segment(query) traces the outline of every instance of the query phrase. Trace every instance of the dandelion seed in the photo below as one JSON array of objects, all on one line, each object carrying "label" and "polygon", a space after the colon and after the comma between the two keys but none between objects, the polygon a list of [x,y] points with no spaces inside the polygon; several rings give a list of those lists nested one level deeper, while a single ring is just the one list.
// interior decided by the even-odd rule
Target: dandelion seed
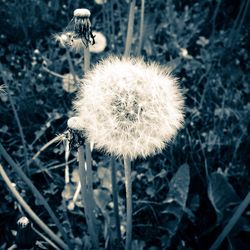
[{"label": "dandelion seed", "polygon": [[129,157],[132,159],[139,157],[145,157],[160,151],[165,147],[165,143],[170,141],[181,127],[184,119],[183,108],[183,98],[176,78],[172,77],[169,69],[165,69],[154,63],[147,64],[141,59],[110,57],[100,63],[92,70],[87,73],[77,99],[74,104],[78,119],[89,141],[93,142],[97,148],[102,149],[111,154],[118,156]]}]

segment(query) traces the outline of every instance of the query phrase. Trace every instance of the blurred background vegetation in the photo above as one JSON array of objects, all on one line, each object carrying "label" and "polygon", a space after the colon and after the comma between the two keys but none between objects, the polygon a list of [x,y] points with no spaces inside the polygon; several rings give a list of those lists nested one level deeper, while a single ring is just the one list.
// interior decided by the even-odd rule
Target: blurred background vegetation
[{"label": "blurred background vegetation", "polygon": [[[170,249],[208,249],[231,217],[237,204],[243,199],[250,190],[249,147],[249,120],[250,114],[249,93],[250,68],[249,51],[249,41],[250,1],[209,0],[199,1],[152,0],[145,3],[145,25],[142,50],[142,56],[147,60],[153,60],[173,68],[175,75],[179,77],[185,95],[186,111],[185,125],[173,143],[167,146],[163,153],[144,160],[139,160],[133,165],[134,231],[135,249],[164,249],[168,247],[165,236],[170,228],[163,202],[169,190],[169,183],[179,167],[185,164],[189,164],[191,181],[189,186],[188,201],[174,231]],[[67,129],[67,119],[73,115],[71,104],[76,92],[70,93],[63,88],[62,76],[70,72],[69,59],[65,50],[54,41],[53,35],[63,30],[71,20],[75,8],[90,8],[93,30],[102,32],[108,41],[104,52],[92,54],[92,64],[111,53],[123,54],[127,27],[128,9],[129,1],[123,0],[98,1],[62,0],[0,0],[0,41],[1,85],[4,81],[8,86],[5,93],[0,93],[0,140],[13,158],[23,167],[43,145]],[[82,207],[79,203],[74,210],[67,208],[76,188],[75,174],[78,165],[74,160],[70,166],[71,180],[70,193],[65,189],[64,174],[64,144],[55,144],[43,152],[30,166],[27,174],[43,194],[54,209],[69,234],[83,244],[82,231],[86,231]],[[99,200],[101,229],[104,230],[106,212],[110,216],[111,190],[107,156],[94,150],[94,186]],[[7,248],[15,241],[10,229],[15,230],[17,218],[20,214],[14,199],[0,178],[0,247]],[[249,249],[247,241],[250,231],[249,210],[242,215],[241,222],[223,244],[222,249]],[[47,216],[24,184],[4,162],[11,180],[37,213],[49,223]],[[136,55],[138,42],[141,2],[137,0],[132,50],[132,54]],[[79,78],[83,78],[82,57],[80,53],[70,52],[70,59]],[[120,197],[124,198],[123,168],[117,161],[119,193]],[[124,212],[124,201],[120,198],[120,210]],[[21,121],[18,125],[15,111]],[[23,132],[23,139],[20,135],[20,126]]]}]

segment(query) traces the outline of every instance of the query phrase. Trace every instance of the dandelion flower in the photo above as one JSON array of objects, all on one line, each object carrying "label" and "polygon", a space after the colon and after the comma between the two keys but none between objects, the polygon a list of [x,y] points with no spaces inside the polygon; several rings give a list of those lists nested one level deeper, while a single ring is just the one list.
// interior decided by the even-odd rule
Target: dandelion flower
[{"label": "dandelion flower", "polygon": [[165,69],[155,63],[145,63],[142,59],[132,58],[127,58],[109,57],[101,62],[93,69],[87,73],[83,81],[84,83],[79,91],[77,100],[75,100],[75,110],[88,140],[93,142],[97,148],[102,149],[111,154],[118,156],[128,157],[132,159],[139,157],[145,157],[160,151],[165,147],[165,143],[170,141],[181,127],[184,119],[183,108],[183,97],[178,85],[177,79],[172,76],[169,69]]},{"label": "dandelion flower", "polygon": [[95,39],[95,43],[94,45],[90,45],[89,48],[90,52],[95,53],[99,53],[103,52],[107,45],[107,41],[106,38],[101,32],[93,31],[93,35]]}]

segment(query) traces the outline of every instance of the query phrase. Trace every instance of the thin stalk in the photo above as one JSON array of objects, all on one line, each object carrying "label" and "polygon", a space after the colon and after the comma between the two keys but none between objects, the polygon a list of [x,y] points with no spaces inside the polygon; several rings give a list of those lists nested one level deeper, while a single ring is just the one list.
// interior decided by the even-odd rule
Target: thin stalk
[{"label": "thin stalk", "polygon": [[73,76],[73,77],[75,84],[77,82],[77,78],[74,68],[71,58],[70,54],[68,49],[66,49],[66,54],[69,65],[70,71]]},{"label": "thin stalk", "polygon": [[30,165],[43,151],[51,145],[57,142],[62,140],[65,136],[66,135],[59,135],[57,136],[48,142],[43,146],[39,149],[39,150],[32,158],[29,162]]},{"label": "thin stalk", "polygon": [[44,197],[43,196],[34,185],[31,181],[26,175],[21,168],[17,165],[4,148],[0,142],[0,155],[4,156],[3,157],[9,164],[13,169],[19,176],[27,185],[33,193],[34,196],[42,203],[44,207],[47,211],[53,221],[56,225],[62,236],[69,246],[70,246],[70,242],[60,222],[59,221],[51,208]]},{"label": "thin stalk", "polygon": [[33,231],[37,234],[47,242],[49,243],[47,244],[50,244],[54,249],[59,250],[60,250],[52,241],[40,232],[35,228],[34,227],[33,225],[31,226]]},{"label": "thin stalk", "polygon": [[134,23],[135,9],[135,0],[131,0],[130,4],[129,17],[128,23],[127,34],[125,48],[124,56],[127,57],[129,57],[131,49],[132,40],[133,30]]},{"label": "thin stalk", "polygon": [[93,215],[93,211],[89,202],[89,197],[87,187],[87,176],[86,165],[84,147],[82,146],[80,146],[78,150],[79,158],[79,171],[81,186],[81,194],[84,205],[85,215],[89,233],[91,238],[92,242],[93,245],[96,250],[99,250],[99,243],[98,239],[94,225],[93,218],[92,213]]},{"label": "thin stalk", "polygon": [[13,195],[17,200],[19,203],[23,208],[29,215],[38,226],[53,240],[63,249],[67,250],[71,249],[49,228],[48,227],[36,214],[25,201],[20,194],[12,184],[12,183],[8,177],[1,164],[0,165],[0,174]]},{"label": "thin stalk", "polygon": [[93,180],[92,175],[93,177],[92,166],[92,161],[90,145],[87,141],[85,144],[86,159],[87,175],[87,183],[89,199],[89,202],[91,206],[92,210],[92,215],[94,224],[96,225],[96,222],[95,217],[93,213],[94,210],[95,212],[96,205],[95,205],[93,189]]},{"label": "thin stalk", "polygon": [[145,0],[141,0],[141,9],[140,24],[140,32],[138,46],[137,54],[139,57],[140,53],[141,55],[142,43],[144,32],[144,18],[145,4]]},{"label": "thin stalk", "polygon": [[84,66],[83,64],[84,68],[84,74],[85,74],[89,71],[90,65],[90,55],[89,48],[85,48],[84,46]]},{"label": "thin stalk", "polygon": [[[22,126],[20,121],[19,116],[16,109],[13,99],[10,92],[8,81],[6,76],[6,72],[3,69],[2,65],[0,63],[0,69],[2,73],[3,71],[2,75],[3,81],[7,89],[7,91],[10,103],[14,114],[15,120],[16,120],[19,131],[20,137],[21,137],[21,141],[23,148],[24,156],[25,160],[25,164],[26,172],[29,176],[30,170],[28,160],[28,152],[27,150],[25,137],[24,135]],[[9,74],[11,78],[11,74]]]},{"label": "thin stalk", "polygon": [[245,198],[241,203],[231,218],[228,223],[223,230],[216,240],[210,248],[209,250],[214,250],[218,249],[223,241],[227,236],[235,225],[237,221],[238,221],[242,214],[245,210],[249,204],[250,202],[250,193],[249,191],[247,195]]},{"label": "thin stalk", "polygon": [[110,161],[111,169],[112,187],[112,191],[114,207],[115,220],[116,226],[116,234],[117,242],[119,243],[121,242],[121,238],[120,221],[119,214],[118,197],[117,184],[116,175],[116,171],[115,162],[114,158],[111,158],[111,163]]},{"label": "thin stalk", "polygon": [[132,240],[132,190],[131,171],[131,160],[129,157],[125,157],[124,160],[125,174],[125,178],[126,196],[126,214],[127,218],[126,227],[126,239],[125,250],[131,250]]}]

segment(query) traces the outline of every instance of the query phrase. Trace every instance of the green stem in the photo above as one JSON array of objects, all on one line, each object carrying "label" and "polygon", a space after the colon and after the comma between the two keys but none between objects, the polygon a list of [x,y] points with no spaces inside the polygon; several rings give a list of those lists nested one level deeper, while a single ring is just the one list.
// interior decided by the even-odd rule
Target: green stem
[{"label": "green stem", "polygon": [[129,17],[128,23],[127,34],[125,48],[124,56],[127,57],[131,56],[130,55],[132,40],[133,28],[134,24],[135,8],[135,0],[131,0],[130,4]]},{"label": "green stem", "polygon": [[139,37],[138,48],[137,55],[139,56],[141,54],[142,44],[144,29],[144,18],[145,4],[145,0],[141,0],[141,10],[140,25],[140,33]]},{"label": "green stem", "polygon": [[81,194],[84,205],[85,215],[89,233],[91,238],[92,242],[93,245],[96,250],[99,250],[99,243],[98,239],[94,225],[93,218],[93,208],[91,207],[91,203],[89,203],[89,196],[87,186],[87,174],[86,167],[85,156],[84,147],[82,146],[80,146],[78,150],[79,158],[79,171],[81,186]]},{"label": "green stem", "polygon": [[126,230],[126,241],[125,250],[131,250],[132,240],[132,190],[131,171],[131,161],[129,157],[125,157],[124,160],[125,174],[125,178],[126,196],[126,211],[127,215]]},{"label": "green stem", "polygon": [[45,199],[42,195],[34,185],[31,181],[22,170],[14,161],[9,155],[4,148],[0,142],[0,156],[1,154],[13,169],[22,179],[27,185],[33,193],[35,197],[37,197],[43,205],[45,209],[46,209],[52,220],[53,220],[64,239],[70,247],[70,242],[62,226],[51,208]]},{"label": "green stem", "polygon": [[115,220],[116,226],[116,235],[117,241],[120,245],[121,241],[121,237],[120,222],[119,214],[118,199],[117,183],[116,176],[116,171],[115,162],[114,158],[111,158],[111,163],[110,161],[111,167],[112,176],[111,174],[112,180],[112,191],[114,207]]},{"label": "green stem", "polygon": [[1,164],[0,165],[0,174],[13,195],[24,209],[38,226],[48,235],[63,249],[69,250],[70,248],[55,234],[47,226],[34,212],[30,207],[25,201],[19,193],[12,184],[12,183],[8,177]]},{"label": "green stem", "polygon": [[249,204],[250,202],[250,193],[249,191],[247,195],[245,198],[241,203],[237,209],[234,214],[231,218],[228,223],[223,230],[216,240],[210,248],[209,250],[214,250],[218,249],[223,241],[227,236],[230,232],[245,210]]}]

